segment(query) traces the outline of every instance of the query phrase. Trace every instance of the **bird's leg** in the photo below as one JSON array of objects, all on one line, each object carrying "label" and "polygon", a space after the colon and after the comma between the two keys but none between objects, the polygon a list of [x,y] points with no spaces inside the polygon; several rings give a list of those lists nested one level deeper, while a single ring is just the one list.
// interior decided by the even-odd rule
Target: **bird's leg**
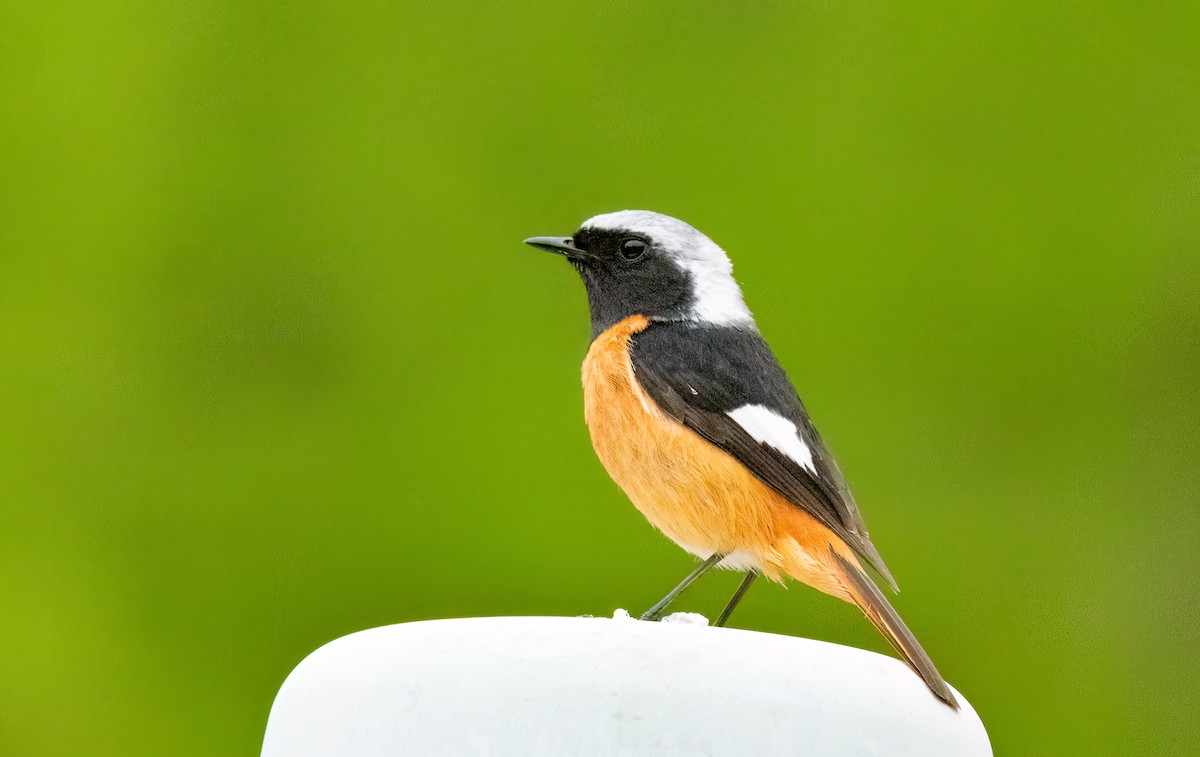
[{"label": "bird's leg", "polygon": [[714,624],[714,627],[720,627],[724,626],[735,608],[740,602],[753,581],[758,574],[756,570],[750,570],[737,589],[730,601]]},{"label": "bird's leg", "polygon": [[721,553],[715,553],[690,572],[683,581],[652,607],[640,616],[640,620],[656,621],[660,619],[664,611],[680,594],[705,573],[720,562],[726,556]]}]

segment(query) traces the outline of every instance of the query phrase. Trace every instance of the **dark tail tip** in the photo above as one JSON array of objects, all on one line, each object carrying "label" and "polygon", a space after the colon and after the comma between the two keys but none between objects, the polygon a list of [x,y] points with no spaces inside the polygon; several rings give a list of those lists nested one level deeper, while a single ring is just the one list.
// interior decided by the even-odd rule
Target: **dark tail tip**
[{"label": "dark tail tip", "polygon": [[859,606],[867,617],[892,645],[904,660],[922,679],[933,694],[954,710],[961,709],[952,691],[914,636],[869,577],[858,567],[831,548],[830,553],[841,568],[848,583],[847,587]]}]

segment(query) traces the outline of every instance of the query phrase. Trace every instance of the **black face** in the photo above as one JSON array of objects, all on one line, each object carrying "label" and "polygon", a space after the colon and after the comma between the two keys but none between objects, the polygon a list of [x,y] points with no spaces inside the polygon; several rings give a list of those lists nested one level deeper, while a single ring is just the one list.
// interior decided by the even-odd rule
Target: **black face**
[{"label": "black face", "polygon": [[659,247],[646,235],[620,230],[586,229],[577,232],[572,238],[575,254],[567,254],[568,259],[579,272],[586,288],[590,306],[593,338],[625,318],[637,314],[652,318],[679,319],[691,306],[692,286],[688,275]]}]

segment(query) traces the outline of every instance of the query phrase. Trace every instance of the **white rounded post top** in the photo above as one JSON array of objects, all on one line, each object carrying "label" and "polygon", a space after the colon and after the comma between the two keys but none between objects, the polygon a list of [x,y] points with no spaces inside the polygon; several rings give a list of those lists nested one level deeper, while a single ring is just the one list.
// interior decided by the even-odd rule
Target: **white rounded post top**
[{"label": "white rounded post top", "polygon": [[816,755],[827,757],[886,755],[984,757],[992,754],[985,728],[969,703],[956,691],[962,709],[956,712],[931,695],[919,678],[901,661],[875,653],[815,640],[709,626],[701,616],[678,614],[661,623],[639,622],[620,610],[613,618],[507,617],[414,622],[362,631],[331,642],[308,656],[287,678],[270,711],[262,753],[266,757],[372,757],[386,755],[489,755]]}]

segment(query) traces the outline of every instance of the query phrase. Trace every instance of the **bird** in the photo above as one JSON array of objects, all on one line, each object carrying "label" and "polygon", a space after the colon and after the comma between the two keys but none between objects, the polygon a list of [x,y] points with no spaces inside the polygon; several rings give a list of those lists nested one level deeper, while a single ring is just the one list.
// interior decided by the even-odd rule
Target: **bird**
[{"label": "bird", "polygon": [[667,215],[645,210],[626,210],[593,216],[569,237],[540,236],[524,240],[529,246],[565,257],[582,279],[589,304],[592,338],[583,363],[584,413],[594,450],[609,475],[653,526],[702,562],[640,618],[655,621],[684,590],[715,566],[747,574],[714,625],[723,626],[758,574],[781,584],[788,577],[857,606],[940,701],[957,710],[957,699],[933,663],[867,571],[873,569],[894,592],[899,588],[873,543],[841,471],[816,430],[795,388],[760,332],[723,249],[688,223]]}]

